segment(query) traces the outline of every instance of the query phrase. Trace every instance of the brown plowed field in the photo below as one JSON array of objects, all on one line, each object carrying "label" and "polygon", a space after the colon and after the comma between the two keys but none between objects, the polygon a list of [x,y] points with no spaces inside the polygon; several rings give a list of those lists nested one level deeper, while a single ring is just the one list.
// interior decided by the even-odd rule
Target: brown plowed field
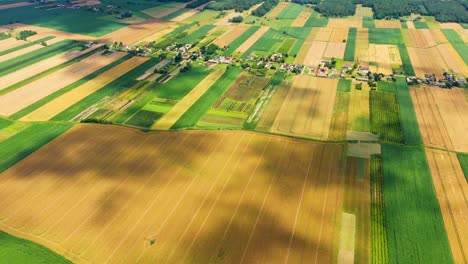
[{"label": "brown plowed field", "polygon": [[468,152],[468,137],[466,137],[466,131],[468,131],[468,104],[463,90],[458,88],[446,89],[431,87],[431,88],[423,86],[422,88],[411,88],[410,90],[420,129],[424,144],[428,146],[463,152]]},{"label": "brown plowed field", "polygon": [[468,185],[465,178],[457,157],[455,153],[440,150],[426,149],[426,153],[434,184],[435,189],[440,206],[447,233],[455,261],[455,263],[468,263],[468,205]]},{"label": "brown plowed field", "polygon": [[46,121],[65,110],[72,105],[78,102],[93,93],[97,91],[117,78],[148,60],[147,58],[139,57],[132,57],[132,58],[105,72],[93,79],[65,94],[55,99],[22,118],[22,120],[31,121]]},{"label": "brown plowed field", "polygon": [[9,116],[51,94],[75,82],[109,64],[125,55],[125,53],[116,53],[106,56],[101,55],[101,51],[89,57],[44,77],[36,81],[30,83],[0,97],[0,114],[2,115]]},{"label": "brown plowed field", "polygon": [[161,132],[145,134],[135,130],[110,126],[78,125],[2,174],[0,185],[0,227],[6,231],[42,244],[78,263],[242,263],[262,262],[269,263],[332,263],[336,261],[344,175],[344,144],[319,144],[311,142],[247,132],[223,131],[185,131],[170,133]]},{"label": "brown plowed field", "polygon": [[443,58],[436,47],[428,48],[419,48],[407,47],[411,62],[415,72],[415,75],[419,77],[423,77],[427,74],[435,74],[438,79],[444,78],[443,74],[448,68],[448,67]]},{"label": "brown plowed field", "polygon": [[165,29],[166,28],[171,26],[174,22],[168,22],[152,19],[143,22],[125,27],[108,34],[100,38],[101,41],[123,42],[124,45],[130,45],[135,43],[145,38]]},{"label": "brown plowed field", "polygon": [[93,47],[80,52],[68,52],[62,53],[44,60],[38,62],[14,72],[4,76],[0,77],[0,90],[4,89],[14,84],[31,77],[44,71],[66,62],[100,47],[101,46],[95,45]]},{"label": "brown plowed field", "polygon": [[242,25],[238,25],[240,26],[234,26],[234,28],[233,28],[220,37],[215,39],[215,40],[216,41],[212,42],[220,47],[224,47],[227,46],[233,41],[247,30],[251,26]]},{"label": "brown plowed field", "polygon": [[336,95],[338,81],[335,79],[317,78],[304,75],[294,76],[292,87],[287,95],[273,126],[270,132],[291,135],[326,140],[328,137],[333,111],[334,103]]}]

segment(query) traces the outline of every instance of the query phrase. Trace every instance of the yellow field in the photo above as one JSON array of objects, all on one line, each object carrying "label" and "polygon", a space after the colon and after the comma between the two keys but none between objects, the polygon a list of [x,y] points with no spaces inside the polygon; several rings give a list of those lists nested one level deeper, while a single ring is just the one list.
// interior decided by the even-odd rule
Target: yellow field
[{"label": "yellow field", "polygon": [[307,54],[303,61],[303,64],[306,65],[310,66],[317,67],[320,62],[324,56],[324,53],[327,47],[328,42],[313,41]]},{"label": "yellow field", "polygon": [[357,32],[356,43],[355,60],[361,64],[361,65],[368,66],[369,62],[369,42],[368,29],[366,28],[358,28]]},{"label": "yellow field", "polygon": [[305,75],[294,76],[292,87],[286,97],[273,126],[270,132],[326,140],[328,137],[336,94],[338,82],[336,79],[318,78]]},{"label": "yellow field", "polygon": [[95,78],[65,94],[57,98],[22,118],[23,121],[46,121],[65,110],[72,105],[76,103],[100,89],[122,75],[148,60],[147,58],[139,57],[134,57],[103,73]]},{"label": "yellow field", "polygon": [[437,78],[444,78],[443,73],[448,70],[448,66],[436,47],[428,48],[416,48],[408,47],[408,51],[411,61],[413,67],[415,72],[415,75],[419,77],[423,77],[427,74],[435,74]]},{"label": "yellow field", "polygon": [[312,10],[308,8],[304,8],[298,16],[291,24],[290,26],[293,27],[303,27],[312,13]]},{"label": "yellow field", "polygon": [[360,17],[373,17],[373,12],[371,8],[367,7],[363,7],[362,4],[357,4],[356,7],[355,16]]},{"label": "yellow field", "polygon": [[115,42],[113,41],[121,42],[125,45],[130,45],[142,40],[143,39],[151,36],[173,25],[173,22],[167,22],[154,19],[150,19],[141,23],[133,24],[110,33],[100,38],[100,40],[104,41],[108,41]]},{"label": "yellow field", "polygon": [[362,90],[357,90],[353,87],[350,94],[350,100],[348,116],[348,129],[352,131],[369,131],[370,124],[369,121],[370,116],[369,107],[369,91],[370,89],[367,83],[362,83]]},{"label": "yellow field", "polygon": [[9,29],[13,29],[17,31],[27,30],[31,30],[36,32],[41,35],[48,36],[55,36],[59,38],[66,39],[71,39],[81,41],[86,41],[95,40],[96,38],[97,37],[92,37],[90,36],[72,33],[67,32],[48,28],[30,25],[28,25],[20,23],[13,23],[15,24],[11,24],[0,26],[0,30],[2,28]]},{"label": "yellow field", "polygon": [[272,10],[265,15],[266,18],[269,19],[276,19],[276,17],[290,4],[287,2],[279,2]]},{"label": "yellow field", "polygon": [[398,47],[395,45],[383,45],[369,44],[369,61],[375,62],[378,66],[372,66],[371,71],[386,74],[392,74],[392,65],[396,68],[402,65],[400,55],[399,57]]},{"label": "yellow field", "polygon": [[362,17],[354,16],[353,17],[341,18],[330,18],[328,23],[327,27],[337,27],[352,28],[350,27],[361,28],[362,26]]},{"label": "yellow field", "polygon": [[0,97],[0,115],[9,116],[28,106],[76,81],[77,81],[122,57],[126,54],[124,53],[114,53],[111,55],[104,56],[99,52],[89,57],[37,80],[19,88]]},{"label": "yellow field", "polygon": [[167,113],[153,125],[152,129],[161,130],[169,130],[180,117],[211,87],[223,74],[225,70],[215,70],[206,77],[196,86]]},{"label": "yellow field", "polygon": [[79,125],[69,131],[2,174],[0,185],[0,226],[3,230],[45,245],[76,263],[189,263],[250,263],[255,262],[276,263],[336,263],[339,238],[344,172],[344,144],[322,144],[249,132],[222,131],[185,131],[170,133],[163,132],[146,134],[130,129],[108,126]]},{"label": "yellow field", "polygon": [[298,53],[295,59],[294,58],[294,63],[297,64],[299,63],[304,64],[304,61],[307,56],[315,38],[318,32],[319,28],[312,28],[312,29],[309,34],[305,40]]},{"label": "yellow field", "polygon": [[11,73],[4,76],[0,77],[0,90],[4,89],[8,87],[25,79],[29,78],[46,70],[61,64],[82,55],[101,47],[101,45],[95,45],[90,48],[80,52],[65,52],[49,58],[30,65],[19,70]]},{"label": "yellow field", "polygon": [[242,25],[237,25],[239,26],[235,26],[230,30],[229,30],[224,34],[220,37],[215,39],[213,43],[219,46],[219,47],[223,47],[227,46],[234,40],[246,31],[250,26]]},{"label": "yellow field", "polygon": [[400,21],[396,20],[375,20],[375,24],[376,28],[401,28],[401,24]]},{"label": "yellow field", "polygon": [[343,58],[346,46],[346,43],[332,42],[328,42],[327,45],[326,49],[323,55],[324,57],[333,58]]},{"label": "yellow field", "polygon": [[447,43],[436,46],[437,49],[444,60],[448,68],[452,70],[454,72],[462,75],[463,76],[468,76],[468,68],[467,66],[456,50],[455,50],[451,44]]}]

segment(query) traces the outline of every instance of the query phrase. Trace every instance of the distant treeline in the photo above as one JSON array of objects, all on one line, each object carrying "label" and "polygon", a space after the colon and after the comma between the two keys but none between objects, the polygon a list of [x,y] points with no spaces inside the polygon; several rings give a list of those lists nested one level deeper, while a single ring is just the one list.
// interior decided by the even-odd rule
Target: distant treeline
[{"label": "distant treeline", "polygon": [[195,8],[207,3],[212,0],[197,0],[188,4],[187,5],[186,7],[189,8]]},{"label": "distant treeline", "polygon": [[206,5],[206,9],[210,9],[219,11],[224,10],[228,10],[233,9],[237,12],[241,12],[249,9],[253,6],[262,2],[262,0],[220,0],[222,1],[217,1],[212,3],[207,6]]},{"label": "distant treeline", "polygon": [[327,17],[336,17],[351,16],[355,14],[356,5],[352,2],[354,1],[346,0],[330,0],[326,1],[323,1],[317,4],[315,8],[316,11]]},{"label": "distant treeline", "polygon": [[398,18],[402,16],[406,16],[412,13],[418,13],[422,15],[434,16],[439,22],[459,22],[468,23],[468,1],[464,0],[454,0],[450,1],[434,0],[360,0],[356,3],[361,3],[365,6],[373,8],[375,18],[379,19],[390,18]]},{"label": "distant treeline", "polygon": [[260,17],[264,16],[264,15],[276,6],[279,2],[279,0],[265,0],[263,4],[254,10],[252,11],[252,15]]},{"label": "distant treeline", "polygon": [[320,0],[291,0],[291,2],[301,4],[316,4],[320,3]]}]

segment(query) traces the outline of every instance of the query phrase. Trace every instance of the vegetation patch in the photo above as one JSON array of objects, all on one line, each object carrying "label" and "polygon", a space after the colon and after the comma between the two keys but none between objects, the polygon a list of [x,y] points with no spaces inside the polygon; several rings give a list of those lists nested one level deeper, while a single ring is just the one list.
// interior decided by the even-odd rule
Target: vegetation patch
[{"label": "vegetation patch", "polygon": [[401,32],[402,31],[398,28],[369,28],[369,43],[374,44],[388,44],[395,45],[404,44],[404,41]]},{"label": "vegetation patch", "polygon": [[153,125],[155,121],[162,117],[164,114],[162,113],[144,110],[140,110],[127,121],[126,124],[143,128],[149,128]]},{"label": "vegetation patch", "polygon": [[468,153],[457,153],[457,156],[463,171],[465,177],[467,182],[468,182]]},{"label": "vegetation patch", "polygon": [[409,90],[409,88],[404,77],[396,77],[396,88],[397,92],[396,94],[398,99],[400,116],[402,126],[404,134],[405,143],[412,145],[422,144],[422,140],[413,104]]},{"label": "vegetation patch", "polygon": [[426,157],[422,147],[409,147],[394,145],[382,145],[385,214],[388,244],[388,254],[390,263],[454,263],[439,205],[434,188]]},{"label": "vegetation patch", "polygon": [[174,100],[178,100],[182,98],[189,92],[202,80],[211,72],[202,66],[196,66],[189,71],[178,75],[170,80],[159,88],[157,89],[156,94],[157,97],[162,98]]},{"label": "vegetation patch", "polygon": [[414,76],[415,74],[411,61],[407,48],[404,44],[399,44],[398,47],[400,55],[401,60],[403,65],[403,69],[405,74],[410,76]]},{"label": "vegetation patch", "polygon": [[217,26],[211,25],[205,25],[192,32],[186,36],[180,39],[179,41],[183,43],[191,43],[195,41],[199,41],[205,37],[209,31],[216,27]]},{"label": "vegetation patch", "polygon": [[338,83],[338,91],[341,92],[349,92],[351,91],[352,81],[350,80],[344,79],[340,79]]},{"label": "vegetation patch", "polygon": [[378,83],[377,81],[377,87],[379,91],[383,92],[396,93],[396,86],[394,82],[379,81]]},{"label": "vegetation patch", "polygon": [[225,50],[224,54],[228,55],[232,55],[233,52],[238,48],[245,42],[246,42],[248,38],[256,32],[260,27],[261,26],[252,26],[243,33],[237,38],[229,44],[227,49]]},{"label": "vegetation patch", "polygon": [[377,91],[370,91],[370,118],[371,132],[378,135],[382,141],[392,142],[399,143],[403,143],[404,141],[402,128],[396,95],[392,93],[381,92]]},{"label": "vegetation patch", "polygon": [[350,28],[348,32],[348,37],[346,41],[346,46],[344,56],[344,60],[347,61],[354,61],[355,57],[356,41],[357,33],[357,29],[355,28]]},{"label": "vegetation patch", "polygon": [[313,12],[309,18],[304,25],[304,27],[326,27],[328,23],[328,18],[322,17],[316,12]]},{"label": "vegetation patch", "polygon": [[428,29],[429,27],[427,23],[420,21],[414,21],[413,23],[416,29]]},{"label": "vegetation patch", "polygon": [[467,65],[468,63],[468,47],[464,42],[462,39],[455,30],[451,29],[442,29],[442,31],[449,41],[454,48],[462,58]]},{"label": "vegetation patch", "polygon": [[388,263],[388,249],[387,236],[385,212],[384,195],[384,181],[382,165],[382,159],[381,155],[371,155],[370,162],[370,180],[371,202],[371,263],[373,264]]},{"label": "vegetation patch", "polygon": [[279,19],[293,19],[297,18],[304,8],[305,7],[294,3],[290,3],[277,17]]},{"label": "vegetation patch", "polygon": [[365,28],[375,28],[375,23],[373,18],[371,17],[363,17],[362,20],[362,27]]}]

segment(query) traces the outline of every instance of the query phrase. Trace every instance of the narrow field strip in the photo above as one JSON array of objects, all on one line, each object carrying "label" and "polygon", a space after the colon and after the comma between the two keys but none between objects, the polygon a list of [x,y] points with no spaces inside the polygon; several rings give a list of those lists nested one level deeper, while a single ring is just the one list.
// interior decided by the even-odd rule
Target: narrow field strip
[{"label": "narrow field strip", "polygon": [[70,106],[90,95],[116,79],[123,74],[133,69],[147,60],[146,58],[138,57],[134,57],[103,73],[95,78],[76,88],[60,97],[57,98],[33,112],[20,119],[26,121],[46,121],[65,110]]},{"label": "narrow field strip", "polygon": [[196,86],[181,100],[167,113],[152,126],[152,129],[159,130],[167,130],[171,128],[184,114],[186,112],[198,101],[224,73],[224,70],[216,70],[211,73],[205,78]]},{"label": "narrow field strip", "polygon": [[[4,55],[0,56],[0,62],[3,62],[28,53],[46,47],[39,44],[35,44],[30,46],[17,50]],[[48,41],[47,40],[47,45],[51,45],[61,41],[60,39],[56,38],[55,38]]]},{"label": "narrow field strip", "polygon": [[[126,55],[123,53],[116,53],[109,55],[103,55],[97,53],[77,63],[53,73],[43,78],[22,87],[0,97],[0,114],[7,116],[9,116],[21,110],[47,96],[82,78],[112,62]],[[38,87],[42,87],[42,89],[38,89]]]},{"label": "narrow field strip", "polygon": [[261,38],[269,29],[270,28],[266,26],[262,26],[246,40],[243,44],[238,47],[235,51],[236,52],[244,53],[245,52]]}]

